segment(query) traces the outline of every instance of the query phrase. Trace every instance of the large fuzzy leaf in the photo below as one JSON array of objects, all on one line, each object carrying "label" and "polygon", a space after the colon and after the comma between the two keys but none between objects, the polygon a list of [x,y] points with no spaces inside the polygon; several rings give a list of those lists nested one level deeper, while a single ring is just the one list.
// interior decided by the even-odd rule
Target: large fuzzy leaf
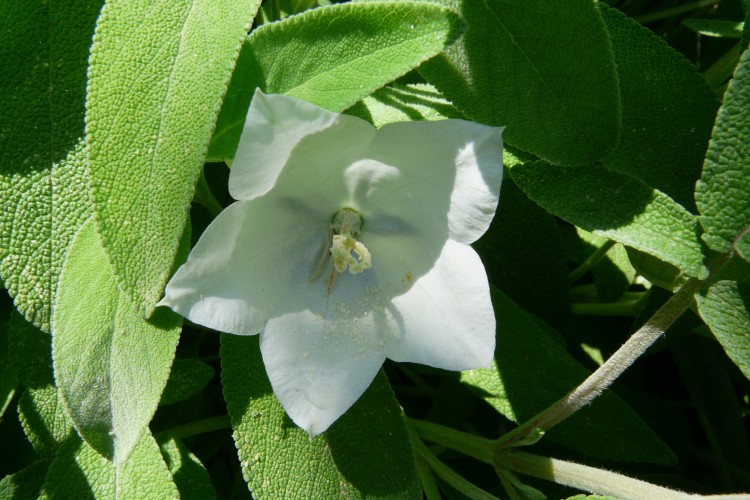
[{"label": "large fuzzy leaf", "polygon": [[250,35],[244,45],[210,146],[209,157],[222,160],[233,158],[251,98],[257,86],[266,92],[291,95],[336,112],[340,112],[384,85],[409,71],[439,52],[456,38],[463,27],[457,16],[448,10],[435,5],[408,2],[401,4],[346,4],[317,9],[274,23],[261,26]]},{"label": "large fuzzy leaf", "polygon": [[92,221],[88,221],[76,236],[60,277],[59,294],[54,314],[53,356],[56,381],[67,411],[77,430],[90,446],[115,463],[122,463],[137,444],[155,411],[169,374],[180,332],[180,318],[167,309],[160,309],[149,322],[142,318],[118,287]]},{"label": "large fuzzy leaf", "polygon": [[727,252],[733,248],[746,260],[750,261],[750,51],[746,50],[742,56],[727,90],[713,130],[701,177],[696,190],[696,202],[701,214],[700,221],[706,232],[702,237],[708,246],[720,252]]},{"label": "large fuzzy leaf", "polygon": [[86,65],[95,19],[103,1],[71,2],[48,2],[37,0],[10,0],[0,3],[0,16],[3,28],[3,42],[0,46],[0,65],[7,69],[0,74],[0,101],[4,104],[0,121],[0,260],[0,273],[19,311],[36,326],[48,331],[57,280],[67,247],[81,222],[87,218],[89,206],[85,177],[85,151],[79,140],[83,137]]},{"label": "large fuzzy leaf", "polygon": [[613,56],[606,30],[594,3],[589,0],[567,0],[563,6],[547,0],[440,0],[451,6],[469,23],[469,29],[459,41],[421,67],[422,74],[472,120],[490,125],[507,125],[504,138],[509,144],[556,164],[583,165],[602,158],[617,145],[620,126],[620,100]]},{"label": "large fuzzy leaf", "polygon": [[222,335],[222,383],[244,476],[256,497],[283,498],[291,491],[301,498],[356,498],[371,497],[416,498],[420,491],[408,436],[400,415],[400,409],[384,375],[380,374],[358,402],[326,432],[312,440],[288,418],[273,393],[262,363],[257,337]]},{"label": "large fuzzy leaf", "polygon": [[90,57],[86,119],[92,192],[98,230],[119,284],[141,314],[148,316],[152,313],[168,278],[184,228],[190,202],[234,63],[260,0],[110,0],[99,18]]}]

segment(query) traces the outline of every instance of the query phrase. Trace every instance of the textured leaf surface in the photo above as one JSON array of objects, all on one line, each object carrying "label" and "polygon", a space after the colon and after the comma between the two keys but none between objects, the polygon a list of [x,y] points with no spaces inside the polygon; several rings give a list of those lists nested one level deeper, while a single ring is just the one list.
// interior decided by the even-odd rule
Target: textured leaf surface
[{"label": "textured leaf surface", "polygon": [[[462,372],[462,381],[476,388],[479,395],[506,417],[518,423],[531,418],[571,390],[588,376],[587,370],[571,357],[558,342],[552,339],[534,318],[521,309],[496,288],[492,293],[499,327],[494,368]],[[546,433],[545,438],[589,456],[606,459],[659,463],[673,463],[675,458],[671,451],[638,416],[613,393],[607,392],[589,405]]]},{"label": "textured leaf surface", "polygon": [[291,491],[301,498],[358,498],[369,497],[418,498],[421,492],[407,433],[400,415],[400,409],[384,375],[380,374],[358,402],[325,433],[312,440],[288,418],[273,393],[262,363],[257,337],[243,337],[224,334],[222,338],[222,382],[244,476],[255,496],[265,498],[283,498]]},{"label": "textured leaf surface", "polygon": [[703,238],[709,247],[720,252],[728,252],[733,246],[746,260],[750,260],[750,51],[745,51],[736,67],[734,76],[724,96],[724,101],[716,120],[705,161],[702,175],[696,190],[696,202],[701,214],[700,221],[706,231]]},{"label": "textured leaf surface", "polygon": [[458,35],[463,27],[456,14],[433,4],[403,3],[335,5],[314,10],[260,27],[252,32],[245,43],[229,88],[209,151],[209,158],[222,160],[233,158],[254,89],[258,87],[267,93],[288,94],[338,113],[387,83],[406,73],[439,52]]},{"label": "textured leaf surface", "polygon": [[390,85],[377,91],[345,111],[346,114],[357,116],[368,121],[378,128],[388,123],[404,121],[439,120],[450,118],[463,118],[462,114],[455,109],[433,86],[425,84],[411,84],[409,85]]},{"label": "textured leaf surface", "polygon": [[660,190],[691,211],[695,211],[693,194],[696,182],[699,177],[714,117],[719,105],[715,95],[698,73],[694,65],[673,49],[661,38],[615,9],[599,3],[603,19],[608,30],[617,67],[622,105],[622,126],[619,145],[603,162],[607,167],[634,175],[650,186]]},{"label": "textured leaf surface", "polygon": [[144,320],[118,288],[91,218],[79,232],[74,241],[60,277],[59,294],[54,316],[53,357],[57,384],[68,413],[81,436],[97,451],[118,463],[124,461],[136,445],[155,411],[170,370],[180,332],[180,318],[167,309],[160,309],[149,322]]},{"label": "textured leaf surface", "polygon": [[76,436],[72,436],[63,446],[50,465],[43,488],[44,498],[65,498],[88,499],[100,498],[123,499],[179,499],[179,494],[157,444],[148,431],[143,434],[128,460],[120,464],[110,462],[84,443]]},{"label": "textured leaf surface", "polygon": [[696,298],[700,315],[713,332],[732,361],[738,366],[748,379],[750,379],[750,284],[745,282],[725,281],[719,281],[711,286],[705,294],[698,294]]},{"label": "textured leaf surface", "polygon": [[594,166],[584,168],[570,169],[555,167],[543,162],[533,162],[514,167],[511,171],[512,178],[530,198],[555,215],[585,230],[650,254],[676,266],[690,276],[705,278],[707,273],[703,264],[703,256],[699,238],[700,228],[696,217],[663,193],[648,186],[629,175]]},{"label": "textured leaf surface", "polygon": [[9,343],[9,357],[21,383],[26,387],[18,401],[17,409],[21,425],[28,439],[39,457],[53,456],[59,447],[73,431],[71,423],[64,410],[54,383],[51,352],[51,336],[26,321],[17,313],[13,313],[8,323]]},{"label": "textured leaf surface", "polygon": [[16,500],[34,500],[38,498],[44,482],[45,475],[50,464],[50,459],[43,459],[35,462],[17,473],[5,476],[0,482],[0,498]]},{"label": "textured leaf surface", "polygon": [[98,229],[120,285],[142,314],[150,316],[167,280],[184,227],[192,195],[238,51],[259,4],[258,0],[222,1],[210,0],[112,0],[107,3],[99,19],[91,52],[86,119],[94,207]]},{"label": "textured leaf surface", "polygon": [[88,206],[83,149],[79,141],[83,136],[86,64],[95,20],[102,2],[53,2],[10,0],[0,3],[0,16],[3,28],[3,42],[0,46],[0,65],[7,70],[0,72],[0,102],[4,103],[0,120],[0,259],[0,274],[18,309],[30,321],[48,332],[57,279],[67,247],[79,224],[86,218]]},{"label": "textured leaf surface", "polygon": [[214,369],[209,365],[201,361],[194,359],[176,359],[173,364],[160,404],[170,404],[184,400],[200,392],[209,382],[215,375]]},{"label": "textured leaf surface", "polygon": [[207,471],[197,457],[179,440],[169,436],[158,439],[162,455],[169,469],[180,495],[181,500],[211,500],[217,497]]},{"label": "textured leaf surface", "polygon": [[616,146],[620,124],[620,101],[614,61],[606,31],[594,2],[587,0],[566,1],[564,8],[546,0],[491,0],[480,2],[469,0],[445,0],[468,22],[469,28],[461,40],[421,67],[422,74],[472,120],[490,125],[507,125],[504,137],[509,144],[554,163],[569,165],[583,165],[601,158]]}]

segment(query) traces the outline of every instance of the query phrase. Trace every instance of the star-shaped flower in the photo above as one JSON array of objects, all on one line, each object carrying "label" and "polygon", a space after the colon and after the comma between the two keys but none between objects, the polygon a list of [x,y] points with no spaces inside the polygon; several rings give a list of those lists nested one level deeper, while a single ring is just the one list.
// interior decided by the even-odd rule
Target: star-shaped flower
[{"label": "star-shaped flower", "polygon": [[460,120],[392,123],[377,130],[359,118],[330,112],[294,98],[255,92],[229,178],[229,192],[237,201],[223,211],[204,232],[188,259],[168,283],[162,303],[195,323],[237,335],[260,335],[261,352],[274,392],[293,421],[313,436],[324,431],[358,399],[372,381],[385,359],[416,362],[454,371],[489,366],[495,349],[495,320],[484,266],[470,245],[486,231],[497,207],[502,171],[502,129]]}]

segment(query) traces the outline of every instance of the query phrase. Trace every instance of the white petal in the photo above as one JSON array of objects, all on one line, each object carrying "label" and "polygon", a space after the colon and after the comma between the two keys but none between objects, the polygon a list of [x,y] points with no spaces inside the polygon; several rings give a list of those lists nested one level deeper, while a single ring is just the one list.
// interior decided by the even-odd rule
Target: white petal
[{"label": "white petal", "polygon": [[375,159],[399,169],[401,178],[390,188],[371,193],[362,204],[366,210],[374,210],[378,207],[386,207],[386,213],[399,216],[412,225],[431,232],[442,232],[446,226],[451,239],[464,243],[472,243],[487,230],[497,207],[502,176],[502,128],[491,127],[461,120],[445,120],[434,122],[408,122],[387,124],[380,129],[371,146],[372,154]]},{"label": "white petal", "polygon": [[[282,95],[266,94],[257,89],[250,106],[233,164],[229,180],[229,192],[236,199],[252,199],[263,195],[272,189],[283,169],[288,169],[287,163],[295,148],[312,149],[323,147],[329,151],[354,147],[368,142],[375,132],[370,124],[358,118],[330,112],[301,100]],[[306,145],[299,144],[307,138]]]},{"label": "white petal", "polygon": [[[302,206],[285,199],[263,197],[253,200],[236,202],[223,211],[204,232],[184,265],[180,267],[166,287],[164,299],[158,304],[168,306],[191,321],[224,332],[246,335],[259,333],[267,319],[280,308],[298,307],[307,298],[296,294],[297,290],[310,286],[309,279],[324,245],[327,231],[327,215],[315,211],[314,207]],[[324,295],[324,285],[318,284],[318,295]]]},{"label": "white petal", "polygon": [[463,370],[489,366],[493,358],[495,345],[495,320],[485,270],[475,251],[467,245],[448,240],[432,270],[417,280],[409,291],[393,300],[393,304],[400,314],[395,317],[400,326],[398,338],[391,339],[386,356],[396,361],[414,362],[451,370]]},{"label": "white petal", "polygon": [[340,416],[351,407],[371,383],[385,359],[384,350],[385,342],[381,332],[390,330],[388,317],[384,311],[364,315],[354,320],[349,314],[336,312],[334,308],[328,311],[328,318],[315,312],[307,311],[292,313],[270,320],[261,335],[260,344],[264,363],[275,394],[293,421],[313,436],[323,432]]}]

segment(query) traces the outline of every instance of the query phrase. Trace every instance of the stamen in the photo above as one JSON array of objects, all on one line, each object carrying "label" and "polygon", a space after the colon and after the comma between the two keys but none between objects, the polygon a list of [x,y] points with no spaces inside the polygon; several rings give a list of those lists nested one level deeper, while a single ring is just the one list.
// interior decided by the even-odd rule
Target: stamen
[{"label": "stamen", "polygon": [[311,283],[319,278],[329,259],[333,261],[333,266],[329,268],[327,283],[327,290],[330,295],[338,275],[348,269],[351,274],[357,274],[372,267],[372,260],[369,250],[359,241],[354,238],[360,231],[362,223],[361,216],[354,210],[346,208],[337,212],[329,228],[325,247],[314,272],[310,278]]}]

